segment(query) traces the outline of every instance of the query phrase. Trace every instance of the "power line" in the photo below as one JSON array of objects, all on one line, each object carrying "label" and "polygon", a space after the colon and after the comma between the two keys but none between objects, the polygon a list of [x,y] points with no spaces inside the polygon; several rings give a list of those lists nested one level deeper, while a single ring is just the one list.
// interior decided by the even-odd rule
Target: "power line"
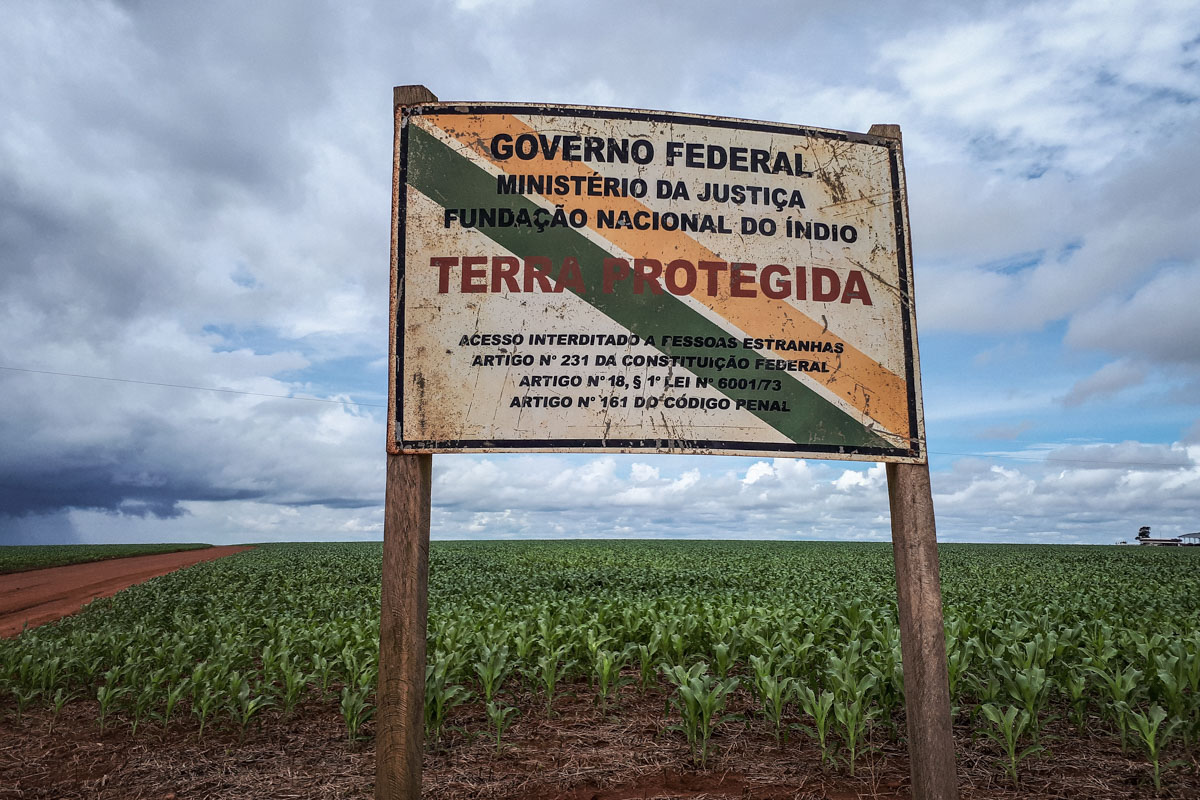
[{"label": "power line", "polygon": [[1178,468],[1193,466],[1192,464],[1167,464],[1160,462],[1146,462],[1116,461],[1085,459],[1074,459],[1054,457],[1020,456],[1014,455],[987,453],[961,453],[929,450],[929,455],[941,455],[969,457],[1003,459],[1029,461],[1037,463],[1067,463],[1122,467],[1127,466],[1131,467]]},{"label": "power line", "polygon": [[269,398],[315,402],[371,408],[387,408],[385,405],[354,402],[320,398],[299,397],[291,395],[272,394],[230,389],[189,385],[92,375],[5,366],[0,365],[0,370],[67,377],[161,387],[213,392]]}]

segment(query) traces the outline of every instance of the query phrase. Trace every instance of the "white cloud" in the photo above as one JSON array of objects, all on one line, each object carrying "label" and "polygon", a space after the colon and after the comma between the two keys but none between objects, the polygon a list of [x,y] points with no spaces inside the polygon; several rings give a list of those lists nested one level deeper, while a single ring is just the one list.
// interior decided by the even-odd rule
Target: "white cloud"
[{"label": "white cloud", "polygon": [[[917,109],[957,124],[971,146],[983,148],[985,155],[1035,166],[1044,161],[1060,162],[1072,173],[1094,173],[1133,151],[1154,147],[1150,137],[1196,114],[1186,105],[1200,98],[1197,91],[1194,56],[1190,54],[1198,15],[1193,4],[1184,2],[1144,3],[1129,1],[1099,4],[1088,2],[1034,4],[982,20],[919,29],[881,49],[884,57],[896,67],[901,84]],[[1136,125],[1140,137],[1125,136],[1130,124]]]},{"label": "white cloud", "polygon": [[[807,5],[802,25],[781,24],[774,5],[612,3],[589,14],[586,46],[579,46],[577,7],[462,0],[453,6],[374,3],[345,8],[298,2],[286,15],[243,4],[17,4],[0,32],[0,365],[332,399],[384,391],[391,126],[388,85],[424,81],[445,99],[564,101],[698,111],[844,128],[896,121],[904,128],[921,330],[984,334],[1044,331],[1065,322],[1068,348],[1103,353],[1112,362],[1068,391],[1072,402],[1105,398],[1136,382],[1154,410],[1192,406],[1200,382],[1196,298],[1200,293],[1197,45],[1200,11],[1188,2],[882,6],[855,1]],[[0,517],[0,536],[251,539],[378,535],[383,484],[382,415],[357,408],[2,372],[0,379],[0,508],[29,515]],[[433,530],[440,536],[610,535],[885,538],[887,505],[883,469],[789,460],[438,456]],[[1187,526],[1186,507],[1197,508],[1195,467],[1167,445],[1145,442],[1086,452],[1086,458],[1150,466],[958,465],[934,476],[942,533],[951,537],[1103,539],[1097,524]],[[1037,366],[983,394],[948,380],[925,398],[934,437],[955,419],[1036,418],[1064,395],[1060,342],[1029,344],[1019,360]],[[1029,430],[1016,422],[991,425],[989,436]]]},{"label": "white cloud", "polygon": [[1071,321],[1064,341],[1070,346],[1135,357],[1161,363],[1185,363],[1200,371],[1200,258],[1188,265],[1166,268],[1138,287],[1131,297],[1114,296],[1075,316]]},{"label": "white cloud", "polygon": [[1094,373],[1074,384],[1062,401],[1066,407],[1077,407],[1094,398],[1107,396],[1140,384],[1146,379],[1147,371],[1144,365],[1124,359],[1107,363]]}]

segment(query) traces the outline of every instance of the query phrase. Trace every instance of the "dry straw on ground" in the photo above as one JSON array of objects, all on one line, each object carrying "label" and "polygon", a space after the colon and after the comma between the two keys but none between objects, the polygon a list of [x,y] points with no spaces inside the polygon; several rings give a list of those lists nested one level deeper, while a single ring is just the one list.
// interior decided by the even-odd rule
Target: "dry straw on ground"
[{"label": "dry straw on ground", "polygon": [[[441,743],[426,754],[424,796],[433,800],[648,800],[652,798],[800,800],[908,799],[908,763],[902,742],[879,733],[851,779],[844,766],[822,767],[815,743],[797,730],[778,748],[767,725],[751,717],[718,728],[708,770],[694,768],[682,735],[667,729],[663,694],[624,688],[620,702],[603,712],[592,700],[591,690],[581,682],[556,699],[554,716],[547,717],[541,697],[518,697],[523,713],[506,733],[499,753],[486,733],[487,718],[478,702],[455,708]],[[94,703],[69,704],[56,721],[49,710],[27,710],[18,722],[13,704],[0,704],[0,797],[4,800],[208,800],[372,798],[374,767],[373,741],[348,742],[339,712],[330,705],[312,704],[287,720],[272,711],[239,744],[237,731],[216,728],[200,739],[193,720],[181,719],[166,730],[144,723],[135,736],[121,720],[100,734]],[[1021,788],[1011,787],[991,740],[972,740],[969,729],[958,730],[958,768],[963,798],[1154,798],[1149,767],[1135,751],[1123,756],[1113,738],[1082,735],[1063,723],[1052,723],[1048,751],[1021,764]],[[1166,773],[1162,798],[1200,798],[1200,780],[1195,763],[1175,766]],[[736,697],[733,711],[745,711],[750,698]]]}]

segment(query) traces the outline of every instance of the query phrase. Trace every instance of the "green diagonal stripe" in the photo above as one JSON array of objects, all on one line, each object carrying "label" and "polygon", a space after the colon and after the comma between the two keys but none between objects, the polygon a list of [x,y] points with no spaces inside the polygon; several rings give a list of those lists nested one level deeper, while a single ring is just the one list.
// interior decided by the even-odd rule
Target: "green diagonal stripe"
[{"label": "green diagonal stripe", "polygon": [[[552,255],[556,263],[569,256],[578,260],[588,290],[579,296],[613,321],[642,337],[688,335],[696,337],[727,337],[731,335],[670,294],[633,294],[630,280],[618,283],[613,294],[601,294],[603,258],[614,256],[571,228],[511,228],[491,227],[478,231],[521,258]],[[687,368],[692,374],[711,379],[715,390],[717,378],[781,378],[782,391],[722,391],[732,399],[786,400],[790,412],[749,412],[796,443],[853,447],[892,447],[852,417],[786,373],[753,370]],[[521,195],[497,195],[495,178],[417,125],[408,124],[407,183],[444,208],[506,207],[531,213],[539,207]],[[658,346],[661,352],[677,355],[708,355],[700,350]],[[747,354],[741,349],[729,353]]]}]

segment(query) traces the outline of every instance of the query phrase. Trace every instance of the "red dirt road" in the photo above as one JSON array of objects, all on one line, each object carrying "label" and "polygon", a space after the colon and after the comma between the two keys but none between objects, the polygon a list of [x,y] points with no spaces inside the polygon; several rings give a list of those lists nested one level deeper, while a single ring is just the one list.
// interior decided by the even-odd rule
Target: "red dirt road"
[{"label": "red dirt road", "polygon": [[78,612],[85,605],[95,599],[111,596],[128,587],[182,568],[252,549],[247,546],[222,546],[197,550],[114,559],[10,574],[0,576],[0,638],[10,638],[20,634],[25,627],[32,628]]}]

